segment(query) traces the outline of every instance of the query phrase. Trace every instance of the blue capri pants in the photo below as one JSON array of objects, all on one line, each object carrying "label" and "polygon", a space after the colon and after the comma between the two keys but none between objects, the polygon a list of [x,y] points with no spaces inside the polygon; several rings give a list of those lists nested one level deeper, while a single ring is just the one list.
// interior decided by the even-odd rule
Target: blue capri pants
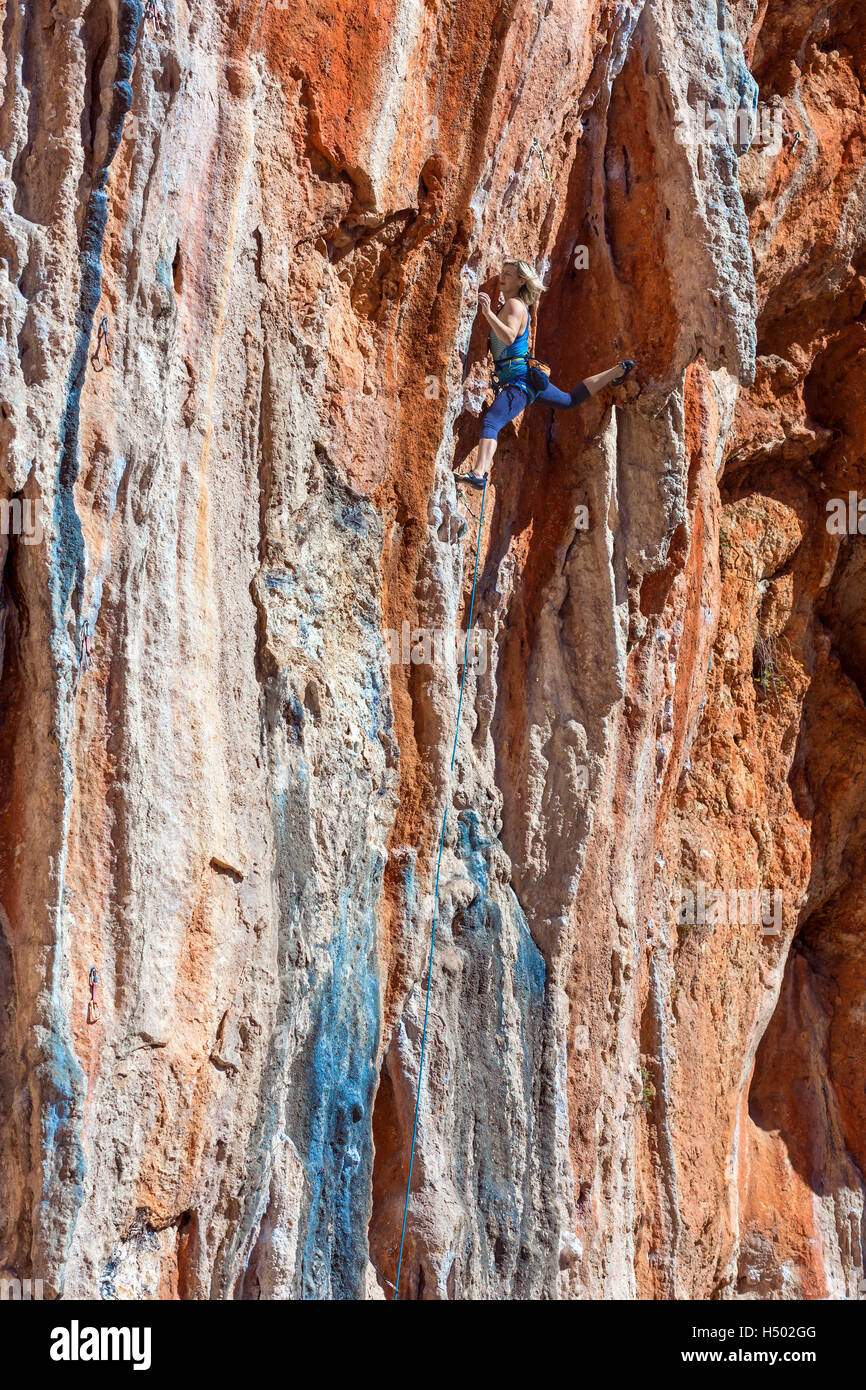
[{"label": "blue capri pants", "polygon": [[[481,438],[496,439],[500,430],[510,421],[516,418],[530,402],[530,395],[518,385],[512,383],[501,390],[482,418]],[[567,410],[575,407],[589,399],[590,392],[582,381],[575,389],[567,393],[550,384],[533,399],[558,409]]]}]

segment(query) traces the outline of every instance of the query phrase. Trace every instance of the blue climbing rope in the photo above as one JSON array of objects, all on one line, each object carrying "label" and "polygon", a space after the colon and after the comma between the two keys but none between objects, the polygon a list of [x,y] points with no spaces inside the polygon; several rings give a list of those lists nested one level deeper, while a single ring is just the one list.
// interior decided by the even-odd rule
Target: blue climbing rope
[{"label": "blue climbing rope", "polygon": [[[410,1166],[406,1191],[397,1276],[395,1287],[395,1302],[398,1298],[415,1150],[426,1042],[438,902],[439,881],[448,809],[446,802],[440,839],[436,875],[431,940],[419,1074],[410,1157]],[[474,565],[473,580],[462,677],[450,771],[454,768],[467,669],[469,660],[469,642],[471,637],[479,553],[486,494],[486,478],[482,496]]]}]

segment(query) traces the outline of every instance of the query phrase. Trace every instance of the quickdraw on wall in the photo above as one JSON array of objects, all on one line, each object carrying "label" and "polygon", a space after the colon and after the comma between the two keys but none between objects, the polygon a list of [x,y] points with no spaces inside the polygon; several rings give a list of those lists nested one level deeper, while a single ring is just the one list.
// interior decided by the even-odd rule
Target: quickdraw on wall
[{"label": "quickdraw on wall", "polygon": [[162,12],[159,0],[148,0],[145,13],[145,21],[155,34],[162,32],[165,27],[166,16]]},{"label": "quickdraw on wall", "polygon": [[98,1021],[99,1015],[99,1011],[96,996],[96,992],[99,978],[97,969],[95,965],[90,967],[89,974],[89,984],[91,997],[88,1003],[87,1018],[88,1024],[94,1024]]},{"label": "quickdraw on wall", "polygon": [[82,625],[81,632],[81,638],[79,656],[79,665],[80,671],[86,672],[92,669],[93,661],[91,647],[91,632],[89,620],[85,619]]},{"label": "quickdraw on wall", "polygon": [[102,315],[98,330],[96,348],[91,358],[94,371],[101,372],[106,364],[111,365],[111,353],[108,320],[107,315]]},{"label": "quickdraw on wall", "polygon": [[552,184],[551,177],[547,168],[540,140],[538,136],[534,135],[530,144],[529,157],[531,158],[533,152],[537,149],[544,174],[549,184]]}]

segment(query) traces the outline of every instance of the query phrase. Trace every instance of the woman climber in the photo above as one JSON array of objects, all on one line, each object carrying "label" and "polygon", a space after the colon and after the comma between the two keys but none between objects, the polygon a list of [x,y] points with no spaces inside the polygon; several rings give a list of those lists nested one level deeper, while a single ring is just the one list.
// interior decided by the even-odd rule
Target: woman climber
[{"label": "woman climber", "polygon": [[537,302],[544,288],[542,281],[525,260],[507,259],[502,266],[499,283],[503,306],[498,316],[492,311],[489,294],[479,293],[479,308],[491,326],[489,343],[494,362],[495,400],[484,414],[475,471],[456,475],[458,481],[480,489],[485,487],[501,428],[520,414],[528,403],[539,400],[557,409],[569,409],[579,405],[612,383],[620,385],[636,365],[629,359],[600,374],[588,377],[569,393],[562,392],[550,382],[543,364],[536,364],[530,353],[529,336],[530,310]]}]

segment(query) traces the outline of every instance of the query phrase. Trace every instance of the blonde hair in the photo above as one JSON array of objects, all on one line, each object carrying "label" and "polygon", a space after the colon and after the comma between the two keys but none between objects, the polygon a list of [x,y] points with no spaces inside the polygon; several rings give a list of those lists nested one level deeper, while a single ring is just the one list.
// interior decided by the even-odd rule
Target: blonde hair
[{"label": "blonde hair", "polygon": [[546,287],[531,265],[525,260],[512,257],[506,257],[502,264],[514,266],[523,283],[518,292],[519,297],[531,308],[536,304]]}]

